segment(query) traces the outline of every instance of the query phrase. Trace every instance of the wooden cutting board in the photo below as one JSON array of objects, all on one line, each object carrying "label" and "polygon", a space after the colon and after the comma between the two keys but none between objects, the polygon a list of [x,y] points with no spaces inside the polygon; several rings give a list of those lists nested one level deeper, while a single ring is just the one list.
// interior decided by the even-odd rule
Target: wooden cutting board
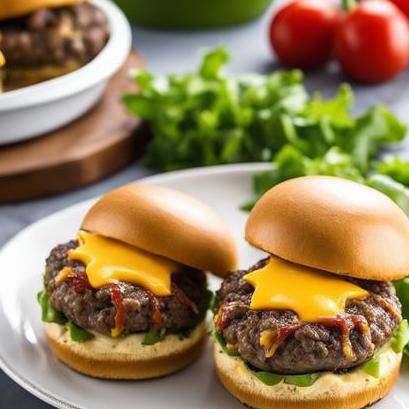
[{"label": "wooden cutting board", "polygon": [[122,69],[110,80],[104,95],[98,105],[81,118],[63,128],[31,141],[0,148],[0,203],[30,199],[69,191],[98,180],[124,167],[142,154],[147,140],[147,133],[140,121],[128,115],[121,102],[121,96],[126,92],[135,92],[135,87],[128,75],[129,69],[136,67],[143,67],[143,61],[136,52],[132,52]]}]

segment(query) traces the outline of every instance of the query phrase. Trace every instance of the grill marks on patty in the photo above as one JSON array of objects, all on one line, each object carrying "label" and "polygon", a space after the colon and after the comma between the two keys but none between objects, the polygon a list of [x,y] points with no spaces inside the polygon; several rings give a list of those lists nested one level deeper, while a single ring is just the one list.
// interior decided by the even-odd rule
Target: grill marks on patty
[{"label": "grill marks on patty", "polygon": [[103,11],[91,4],[85,2],[69,7],[40,9],[20,18],[0,22],[0,48],[6,57],[6,66],[10,68],[35,67],[46,65],[65,65],[69,60],[74,60],[84,64],[94,58],[104,47],[109,37],[107,19]]},{"label": "grill marks on patty", "polygon": [[[228,344],[236,346],[241,357],[253,366],[259,369],[288,374],[307,373],[324,370],[334,371],[351,368],[364,362],[373,356],[374,352],[388,342],[393,335],[401,319],[401,307],[391,283],[344,278],[369,291],[369,296],[365,299],[348,300],[343,316],[334,318],[332,322],[314,323],[301,322],[295,312],[286,310],[256,311],[249,308],[254,288],[242,278],[248,273],[260,268],[266,263],[267,259],[261,261],[248,270],[243,270],[232,273],[226,278],[217,294],[221,312],[216,321],[216,325]],[[268,339],[268,331],[282,335],[277,345],[270,344],[273,354],[269,353],[269,348],[265,348],[259,340]]]},{"label": "grill marks on patty", "polygon": [[[184,267],[183,271],[175,272],[172,276],[172,295],[165,297],[156,297],[140,286],[123,282],[118,282],[118,286],[121,292],[125,311],[125,318],[122,329],[122,333],[127,334],[147,331],[162,328],[169,332],[175,332],[192,328],[204,318],[206,311],[206,278],[203,272]],[[85,271],[85,267],[81,262],[67,260],[68,252],[79,244],[75,241],[71,241],[53,248],[46,262],[46,278],[45,282],[51,304],[77,325],[85,329],[93,330],[110,336],[118,321],[117,310],[112,300],[112,292],[109,286],[98,289],[90,288]],[[58,284],[56,278],[60,272],[67,267],[71,269],[73,274]]]}]

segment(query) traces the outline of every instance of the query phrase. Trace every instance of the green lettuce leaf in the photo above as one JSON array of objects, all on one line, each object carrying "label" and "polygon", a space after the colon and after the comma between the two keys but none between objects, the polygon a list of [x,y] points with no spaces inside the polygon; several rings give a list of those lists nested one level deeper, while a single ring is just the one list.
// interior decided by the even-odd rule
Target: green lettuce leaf
[{"label": "green lettuce leaf", "polygon": [[408,187],[409,187],[409,162],[404,160],[400,158],[396,155],[391,155],[386,158],[380,162],[376,165],[376,169],[377,173],[386,175],[390,177],[396,181]]},{"label": "green lettuce leaf", "polygon": [[199,69],[200,76],[206,79],[216,79],[219,77],[221,68],[225,65],[228,61],[230,57],[227,51],[224,48],[220,47],[212,51],[205,54],[201,65]]},{"label": "green lettuce leaf", "polygon": [[253,373],[253,375],[263,383],[269,386],[273,386],[283,381],[285,383],[290,385],[294,385],[300,387],[308,387],[313,385],[320,376],[319,373],[306,374],[292,375],[284,375],[276,374],[271,372],[263,371],[257,371],[252,369],[248,367],[249,371]]},{"label": "green lettuce leaf", "polygon": [[257,378],[263,383],[269,386],[273,386],[283,381],[283,376],[269,372],[261,371],[252,371],[255,377]]},{"label": "green lettuce leaf", "polygon": [[[395,353],[402,353],[405,349],[409,343],[409,326],[408,322],[405,318],[400,324],[389,344],[392,349]],[[377,354],[373,358],[361,365],[361,368],[368,374],[376,378],[379,378],[381,374],[381,365],[380,358]]]},{"label": "green lettuce leaf", "polygon": [[285,145],[291,145],[310,159],[320,158],[332,147],[337,146],[345,153],[350,155],[354,166],[361,172],[366,172],[372,159],[383,146],[394,144],[402,140],[406,131],[406,127],[383,106],[376,106],[356,118],[350,114],[354,94],[349,86],[341,86],[336,96],[331,99],[323,99],[318,93],[310,97],[306,91],[302,71],[277,71],[268,75],[250,74],[231,76],[224,74],[222,68],[230,57],[224,48],[217,48],[206,53],[198,69],[194,72],[157,78],[147,71],[136,70],[132,73],[139,89],[138,93],[126,95],[123,100],[130,113],[148,121],[152,135],[144,161],[148,166],[162,170],[170,170],[188,167],[212,165],[224,163],[260,161],[271,161]]},{"label": "green lettuce leaf", "polygon": [[407,320],[409,320],[409,277],[408,277],[401,280],[397,281],[394,282],[395,289],[402,306],[402,313],[403,317]]},{"label": "green lettuce leaf", "polygon": [[207,302],[208,308],[211,312],[215,314],[217,311],[219,307],[217,298],[215,294],[211,290],[207,289]]},{"label": "green lettuce leaf", "polygon": [[399,206],[403,209],[405,213],[409,214],[409,190],[402,184],[396,181],[390,177],[386,175],[380,174],[373,174],[367,178],[365,183],[369,186],[380,191],[386,195],[391,199]]},{"label": "green lettuce leaf", "polygon": [[227,355],[232,356],[238,356],[238,354],[237,350],[228,346],[223,336],[214,329],[211,332],[211,334],[216,343],[218,343],[222,349]]},{"label": "green lettuce leaf", "polygon": [[395,353],[399,353],[403,352],[405,348],[409,343],[409,325],[407,320],[405,318],[400,324],[394,336],[391,341],[391,347]]},{"label": "green lettuce leaf", "polygon": [[368,361],[361,365],[361,367],[366,373],[375,378],[379,378],[380,376],[380,358],[376,356],[377,357],[374,357]]},{"label": "green lettuce leaf", "polygon": [[163,330],[150,330],[150,331],[146,333],[142,342],[142,345],[149,346],[149,345],[153,345],[161,341],[165,338],[165,331]]},{"label": "green lettuce leaf", "polygon": [[94,338],[93,334],[81,328],[76,325],[71,321],[68,321],[65,325],[69,333],[72,340],[78,342],[85,342],[90,340]]},{"label": "green lettuce leaf", "polygon": [[84,342],[94,337],[91,333],[77,326],[72,322],[68,320],[63,314],[55,309],[50,302],[48,293],[45,288],[37,294],[37,299],[41,308],[41,318],[43,322],[51,323],[55,323],[61,325],[65,325],[69,333],[72,340],[78,342]]},{"label": "green lettuce leaf", "polygon": [[318,378],[319,378],[320,374],[316,373],[311,373],[313,374],[290,375],[286,375],[283,381],[287,384],[293,385],[301,387],[308,387],[313,385]]},{"label": "green lettuce leaf", "polygon": [[37,294],[37,299],[40,305],[41,309],[41,318],[43,322],[60,324],[61,325],[66,325],[67,321],[66,317],[52,306],[49,300],[49,296],[46,290],[44,289]]}]

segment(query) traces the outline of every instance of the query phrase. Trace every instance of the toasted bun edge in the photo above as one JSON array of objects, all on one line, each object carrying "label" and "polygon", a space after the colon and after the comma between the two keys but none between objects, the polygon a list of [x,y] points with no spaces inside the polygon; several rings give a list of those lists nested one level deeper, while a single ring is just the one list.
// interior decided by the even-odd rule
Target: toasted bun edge
[{"label": "toasted bun edge", "polygon": [[180,370],[188,365],[200,356],[207,339],[207,327],[204,320],[193,329],[189,337],[181,340],[175,335],[167,335],[163,341],[150,346],[142,346],[143,334],[135,334],[118,338],[110,338],[96,333],[93,340],[80,343],[71,340],[66,327],[56,324],[45,323],[45,329],[49,345],[54,355],[62,362],[72,369],[83,374],[96,378],[111,379],[133,379],[133,380],[154,378],[164,376]]}]

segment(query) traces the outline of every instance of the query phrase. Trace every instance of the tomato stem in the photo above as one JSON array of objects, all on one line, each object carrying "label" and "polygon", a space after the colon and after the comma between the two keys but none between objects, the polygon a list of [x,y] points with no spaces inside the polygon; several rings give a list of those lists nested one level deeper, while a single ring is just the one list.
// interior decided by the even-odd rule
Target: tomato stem
[{"label": "tomato stem", "polygon": [[350,11],[354,10],[357,6],[357,1],[355,0],[342,0],[342,8],[346,11]]}]

